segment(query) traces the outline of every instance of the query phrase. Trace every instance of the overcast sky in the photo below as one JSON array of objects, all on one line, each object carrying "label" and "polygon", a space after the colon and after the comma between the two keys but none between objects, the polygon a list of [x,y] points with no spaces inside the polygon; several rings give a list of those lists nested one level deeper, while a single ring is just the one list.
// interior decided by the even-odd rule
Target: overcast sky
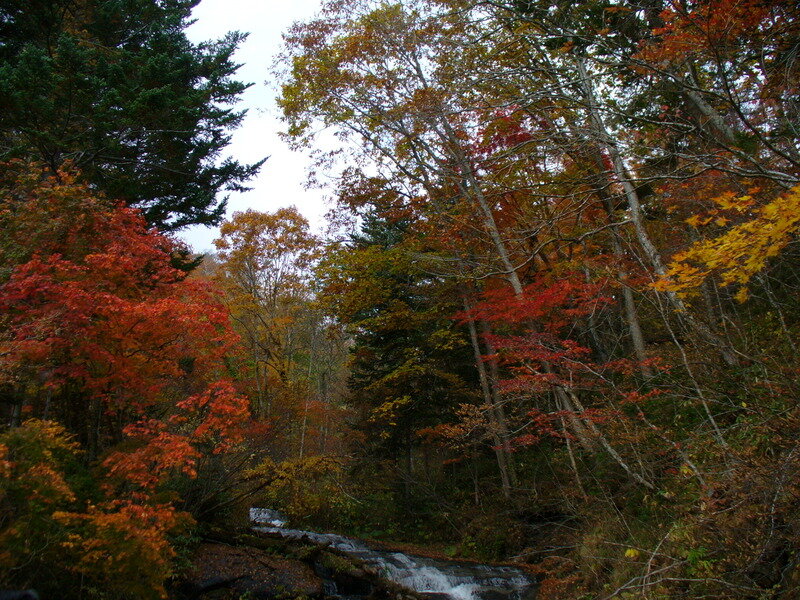
[{"label": "overcast sky", "polygon": [[[255,83],[243,95],[239,108],[248,108],[248,113],[241,127],[234,132],[233,139],[226,151],[231,156],[243,163],[252,163],[269,156],[258,177],[251,182],[252,191],[241,194],[232,194],[228,203],[228,216],[234,211],[250,208],[263,211],[273,211],[279,207],[294,205],[308,218],[315,230],[322,227],[325,209],[320,190],[304,190],[303,185],[309,160],[303,154],[291,152],[277,134],[282,128],[274,100],[278,89],[268,81],[270,67],[281,46],[281,34],[295,21],[307,19],[316,14],[321,0],[203,0],[192,13],[196,21],[187,31],[188,37],[195,43],[221,37],[230,31],[237,30],[251,34],[234,56],[234,60],[242,65],[238,72],[238,80]],[[216,228],[192,227],[180,233],[197,253],[210,250],[218,232]]]}]

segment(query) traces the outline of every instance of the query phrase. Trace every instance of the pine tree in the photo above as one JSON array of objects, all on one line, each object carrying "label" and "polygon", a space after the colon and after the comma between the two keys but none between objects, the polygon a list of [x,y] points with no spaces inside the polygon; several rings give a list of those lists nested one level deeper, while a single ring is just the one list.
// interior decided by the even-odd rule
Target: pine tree
[{"label": "pine tree", "polygon": [[245,190],[244,183],[256,174],[262,162],[248,166],[231,159],[217,160],[230,140],[230,131],[239,125],[245,113],[231,108],[248,85],[232,78],[238,68],[231,56],[246,35],[234,32],[215,42],[192,44],[184,33],[197,0],[29,0],[0,0],[0,159],[20,158],[40,161],[54,174],[64,161],[71,161],[95,188],[142,209],[149,222],[164,229],[176,229],[191,224],[214,224],[223,216],[225,204],[224,192]]}]

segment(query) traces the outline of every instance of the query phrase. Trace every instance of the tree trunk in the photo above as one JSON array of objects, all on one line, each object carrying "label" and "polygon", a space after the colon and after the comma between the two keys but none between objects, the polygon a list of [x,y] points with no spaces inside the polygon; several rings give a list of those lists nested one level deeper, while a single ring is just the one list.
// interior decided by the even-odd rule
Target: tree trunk
[{"label": "tree trunk", "polygon": [[[646,229],[640,200],[637,192],[630,180],[620,152],[611,137],[599,112],[592,83],[585,66],[585,57],[577,56],[576,61],[581,85],[584,92],[587,110],[589,111],[589,123],[597,141],[610,159],[613,175],[622,187],[629,207],[630,219],[633,224],[637,239],[653,271],[661,278],[666,277],[667,271],[660,254]],[[704,324],[693,318],[681,298],[674,291],[668,291],[664,294],[677,313],[690,327],[696,331],[709,343],[715,346],[720,352],[724,362],[730,366],[735,366],[739,364],[738,358],[729,346]]]},{"label": "tree trunk", "polygon": [[[627,324],[633,348],[638,361],[640,371],[645,378],[651,377],[653,373],[647,365],[647,351],[632,290],[627,283],[629,273],[621,266],[624,259],[624,252],[618,231],[612,227],[611,235],[612,251],[618,264],[617,269],[617,275],[622,286],[625,319]],[[600,190],[601,198],[610,222],[614,221],[614,211],[612,201],[604,191]]]},{"label": "tree trunk", "polygon": [[[470,316],[468,320],[468,327],[481,388],[484,400],[484,409],[490,420],[490,433],[492,437],[493,446],[501,478],[502,491],[505,498],[510,498],[511,483],[509,473],[509,459],[507,449],[507,440],[501,440],[500,431],[501,427],[498,421],[486,368],[482,357],[477,333],[474,321]],[[465,311],[471,309],[465,297],[464,301]]]}]

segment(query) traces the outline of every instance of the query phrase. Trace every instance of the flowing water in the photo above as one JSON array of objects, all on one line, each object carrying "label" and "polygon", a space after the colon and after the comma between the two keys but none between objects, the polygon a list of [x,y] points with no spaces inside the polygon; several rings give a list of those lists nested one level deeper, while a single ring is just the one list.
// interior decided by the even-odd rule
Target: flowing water
[{"label": "flowing water", "polygon": [[536,583],[533,577],[514,567],[482,565],[420,557],[397,552],[374,550],[363,542],[332,534],[326,534],[286,528],[287,521],[279,512],[269,509],[253,508],[250,513],[255,529],[288,539],[300,540],[306,539],[316,543],[330,546],[362,561],[390,580],[413,591],[455,600],[531,600],[535,594]]}]

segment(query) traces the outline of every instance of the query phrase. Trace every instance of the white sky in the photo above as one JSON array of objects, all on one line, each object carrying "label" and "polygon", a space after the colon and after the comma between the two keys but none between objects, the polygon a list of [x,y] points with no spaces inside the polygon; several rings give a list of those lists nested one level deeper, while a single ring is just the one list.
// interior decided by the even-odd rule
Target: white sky
[{"label": "white sky", "polygon": [[[228,217],[232,212],[251,208],[262,211],[273,211],[283,206],[296,206],[311,223],[313,230],[322,227],[326,210],[320,189],[307,190],[303,188],[309,160],[304,154],[292,152],[278,136],[283,127],[278,118],[278,111],[274,100],[278,92],[277,87],[270,80],[270,69],[274,57],[281,49],[281,34],[294,22],[312,17],[319,8],[320,0],[204,0],[192,11],[196,21],[186,32],[193,43],[219,38],[231,31],[250,32],[249,36],[232,58],[242,66],[237,73],[237,80],[255,83],[243,95],[237,108],[249,110],[240,128],[234,132],[232,141],[225,152],[242,163],[249,164],[269,156],[258,177],[249,182],[253,191],[240,194],[231,194],[228,203]],[[195,226],[181,232],[180,236],[191,245],[197,253],[213,249],[212,241],[217,237],[218,229]]]}]

